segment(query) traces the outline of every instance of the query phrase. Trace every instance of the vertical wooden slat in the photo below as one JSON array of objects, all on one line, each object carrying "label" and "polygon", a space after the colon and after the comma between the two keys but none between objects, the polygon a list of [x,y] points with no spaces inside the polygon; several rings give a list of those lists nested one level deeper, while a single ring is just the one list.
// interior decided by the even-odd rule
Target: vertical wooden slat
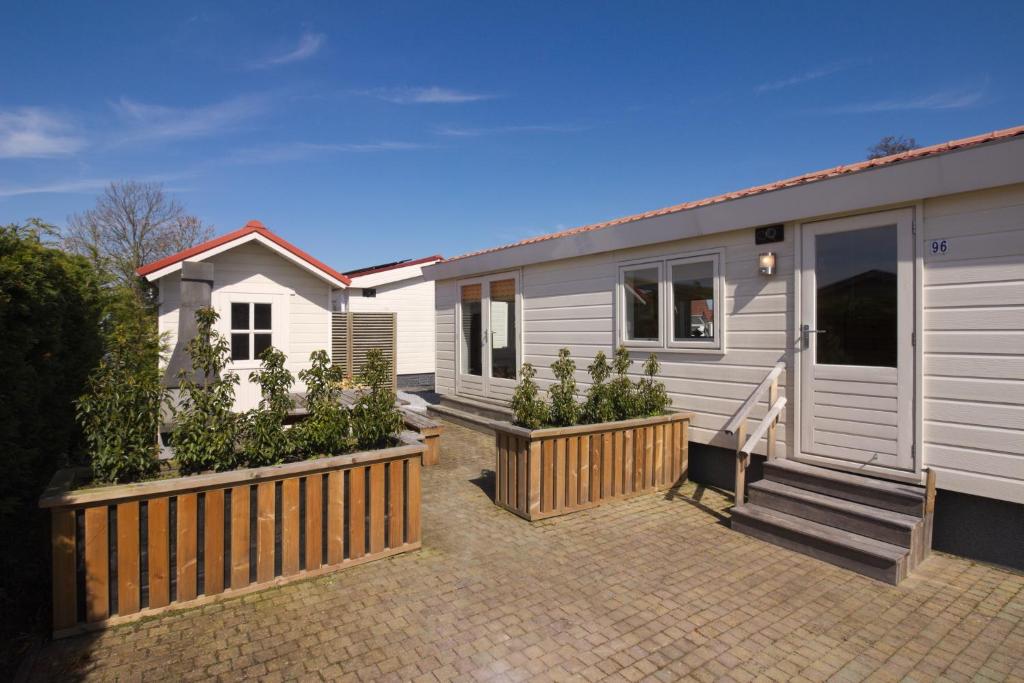
[{"label": "vertical wooden slat", "polygon": [[506,477],[508,453],[507,448],[509,436],[502,432],[495,432],[496,436],[496,451],[497,453],[495,471],[495,502],[502,504],[507,504]]},{"label": "vertical wooden slat", "polygon": [[85,508],[84,560],[85,575],[86,621],[93,622],[104,620],[109,616],[109,589],[108,510],[106,505]]},{"label": "vertical wooden slat", "polygon": [[389,465],[390,493],[389,502],[389,521],[388,548],[397,548],[404,544],[404,502],[405,498],[404,483],[404,465],[402,460],[394,460]]},{"label": "vertical wooden slat", "polygon": [[77,623],[76,538],[76,515],[74,510],[54,508],[51,514],[51,532],[53,587],[53,626],[55,630],[70,628]]},{"label": "vertical wooden slat", "polygon": [[590,442],[590,490],[589,501],[594,502],[601,500],[602,482],[602,448],[603,440],[602,435],[598,434],[591,437]]},{"label": "vertical wooden slat", "polygon": [[565,504],[567,483],[566,468],[567,444],[571,437],[559,437],[554,443],[555,451],[555,488],[554,507],[558,510],[564,510]]},{"label": "vertical wooden slat", "polygon": [[177,601],[180,602],[194,599],[197,594],[197,543],[198,529],[197,494],[192,493],[177,496],[177,536],[176,553]]},{"label": "vertical wooden slat", "polygon": [[515,508],[521,513],[526,514],[529,512],[528,491],[529,475],[529,452],[527,440],[517,438],[516,456],[517,458],[517,501]]},{"label": "vertical wooden slat", "polygon": [[375,554],[383,551],[385,547],[386,534],[385,507],[385,463],[376,463],[370,466],[370,513],[369,517],[370,529],[370,552]]},{"label": "vertical wooden slat", "polygon": [[132,614],[140,610],[140,552],[139,501],[117,504],[117,552],[118,574],[118,615]]},{"label": "vertical wooden slat", "polygon": [[299,553],[300,529],[300,489],[298,477],[293,477],[282,481],[282,523],[281,527],[282,567],[282,576],[289,576],[298,572],[300,567]]},{"label": "vertical wooden slat", "polygon": [[361,558],[365,553],[365,475],[366,469],[362,467],[357,467],[348,470],[349,486],[348,506],[349,510],[349,543],[350,559]]},{"label": "vertical wooden slat", "polygon": [[322,475],[318,473],[306,477],[305,500],[305,567],[307,571],[319,568],[322,564],[323,549],[322,540]]},{"label": "vertical wooden slat", "polygon": [[204,595],[215,595],[223,592],[224,586],[224,509],[225,493],[223,489],[207,491],[205,495],[204,518],[204,555],[203,559],[204,579]]},{"label": "vertical wooden slat", "polygon": [[344,471],[333,471],[328,474],[327,482],[328,490],[327,524],[328,528],[328,556],[327,560],[329,565],[336,565],[341,563],[344,559]]},{"label": "vertical wooden slat", "polygon": [[621,429],[614,433],[613,460],[613,473],[612,490],[613,496],[621,496],[624,494],[623,485],[623,455],[624,433]]},{"label": "vertical wooden slat", "polygon": [[509,435],[506,442],[506,451],[507,459],[506,463],[504,500],[505,504],[513,508],[517,507],[517,496],[518,488],[517,481],[518,459],[518,449],[516,437]]},{"label": "vertical wooden slat", "polygon": [[579,486],[578,503],[582,505],[590,502],[590,435],[584,435],[579,437],[579,445],[578,452],[579,463],[578,467],[579,475]]},{"label": "vertical wooden slat", "polygon": [[610,499],[612,495],[612,487],[614,463],[613,454],[613,443],[612,432],[608,431],[602,435],[602,457],[601,461],[602,475],[602,499]]},{"label": "vertical wooden slat", "polygon": [[654,427],[655,440],[654,447],[654,470],[653,485],[660,488],[664,483],[665,451],[664,424],[659,424]]},{"label": "vertical wooden slat", "polygon": [[645,459],[644,455],[645,447],[644,443],[646,432],[643,428],[638,428],[634,430],[634,473],[633,488],[634,492],[641,492],[644,488],[644,469]]},{"label": "vertical wooden slat", "polygon": [[688,454],[689,432],[689,420],[686,420],[681,423],[680,435],[681,459],[679,479],[688,476]]},{"label": "vertical wooden slat", "polygon": [[634,462],[635,464],[633,438],[634,430],[629,429],[624,431],[623,440],[623,466],[624,480],[623,489],[626,494],[633,493],[634,471]]},{"label": "vertical wooden slat", "polygon": [[408,543],[419,543],[421,536],[421,463],[419,458],[414,456],[407,459],[408,479],[408,489],[406,493],[408,514],[408,527],[406,532]]},{"label": "vertical wooden slat", "polygon": [[540,512],[541,506],[541,476],[542,454],[542,444],[538,441],[532,441],[529,443],[528,470],[529,483],[528,486],[528,511],[531,516],[536,515]]},{"label": "vertical wooden slat", "polygon": [[238,589],[250,584],[250,486],[244,485],[231,488],[231,588]]},{"label": "vertical wooden slat", "polygon": [[644,469],[644,489],[650,488],[654,482],[654,453],[655,439],[653,427],[645,427],[644,443],[645,449],[644,453],[645,457]]},{"label": "vertical wooden slat", "polygon": [[568,447],[567,480],[567,493],[566,506],[571,509],[578,505],[579,480],[579,461],[578,457],[579,453],[579,439],[575,436],[569,436],[566,440]]},{"label": "vertical wooden slat", "polygon": [[275,481],[258,483],[257,490],[257,507],[258,511],[257,526],[257,565],[256,570],[258,583],[273,580],[275,571],[275,552],[276,490]]},{"label": "vertical wooden slat", "polygon": [[542,500],[541,511],[546,512],[551,511],[553,503],[554,483],[554,439],[547,439],[541,442],[542,464],[542,471],[541,475],[542,483]]},{"label": "vertical wooden slat", "polygon": [[169,499],[165,497],[149,499],[147,506],[148,526],[148,540],[147,547],[148,563],[149,607],[154,608],[166,606],[170,600],[169,524]]}]

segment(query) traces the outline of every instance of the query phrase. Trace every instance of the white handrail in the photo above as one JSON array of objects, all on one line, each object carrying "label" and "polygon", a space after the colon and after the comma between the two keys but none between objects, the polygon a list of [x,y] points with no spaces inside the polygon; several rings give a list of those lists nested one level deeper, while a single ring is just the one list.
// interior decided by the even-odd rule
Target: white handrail
[{"label": "white handrail", "polygon": [[784,363],[780,362],[771,370],[758,386],[746,400],[735,415],[727,424],[724,429],[725,433],[733,436],[747,417],[752,408],[755,406],[764,392],[781,373],[785,367]]},{"label": "white handrail", "polygon": [[765,435],[769,428],[779,416],[787,401],[786,397],[779,397],[771,407],[751,434],[739,452],[749,456],[761,438]]}]

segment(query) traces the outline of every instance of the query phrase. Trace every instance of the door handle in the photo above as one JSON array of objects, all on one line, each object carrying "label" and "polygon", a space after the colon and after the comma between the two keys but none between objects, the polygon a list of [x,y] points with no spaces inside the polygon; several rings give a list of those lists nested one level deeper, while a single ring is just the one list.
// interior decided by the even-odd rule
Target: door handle
[{"label": "door handle", "polygon": [[801,327],[801,332],[803,340],[804,346],[809,345],[810,341],[810,334],[823,334],[827,332],[827,330],[811,329],[808,324],[802,324]]}]

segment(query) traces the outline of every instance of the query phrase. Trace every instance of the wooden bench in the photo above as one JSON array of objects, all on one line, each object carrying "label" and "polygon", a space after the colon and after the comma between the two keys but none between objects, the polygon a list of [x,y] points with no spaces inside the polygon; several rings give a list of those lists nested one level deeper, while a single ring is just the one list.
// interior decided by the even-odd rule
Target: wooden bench
[{"label": "wooden bench", "polygon": [[423,466],[438,465],[440,457],[440,437],[444,428],[438,423],[417,412],[403,408],[402,413],[407,428],[418,433],[422,439],[426,448],[423,457]]}]

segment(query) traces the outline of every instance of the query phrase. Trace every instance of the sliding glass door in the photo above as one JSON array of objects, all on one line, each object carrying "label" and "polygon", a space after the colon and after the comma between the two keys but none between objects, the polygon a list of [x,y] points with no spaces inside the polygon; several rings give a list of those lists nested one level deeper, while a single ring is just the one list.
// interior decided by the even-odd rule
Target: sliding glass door
[{"label": "sliding glass door", "polygon": [[518,298],[519,284],[518,274],[512,273],[471,279],[460,282],[458,288],[457,323],[457,376],[459,393],[503,399],[509,398],[516,382],[520,355],[519,333],[520,329]]}]

